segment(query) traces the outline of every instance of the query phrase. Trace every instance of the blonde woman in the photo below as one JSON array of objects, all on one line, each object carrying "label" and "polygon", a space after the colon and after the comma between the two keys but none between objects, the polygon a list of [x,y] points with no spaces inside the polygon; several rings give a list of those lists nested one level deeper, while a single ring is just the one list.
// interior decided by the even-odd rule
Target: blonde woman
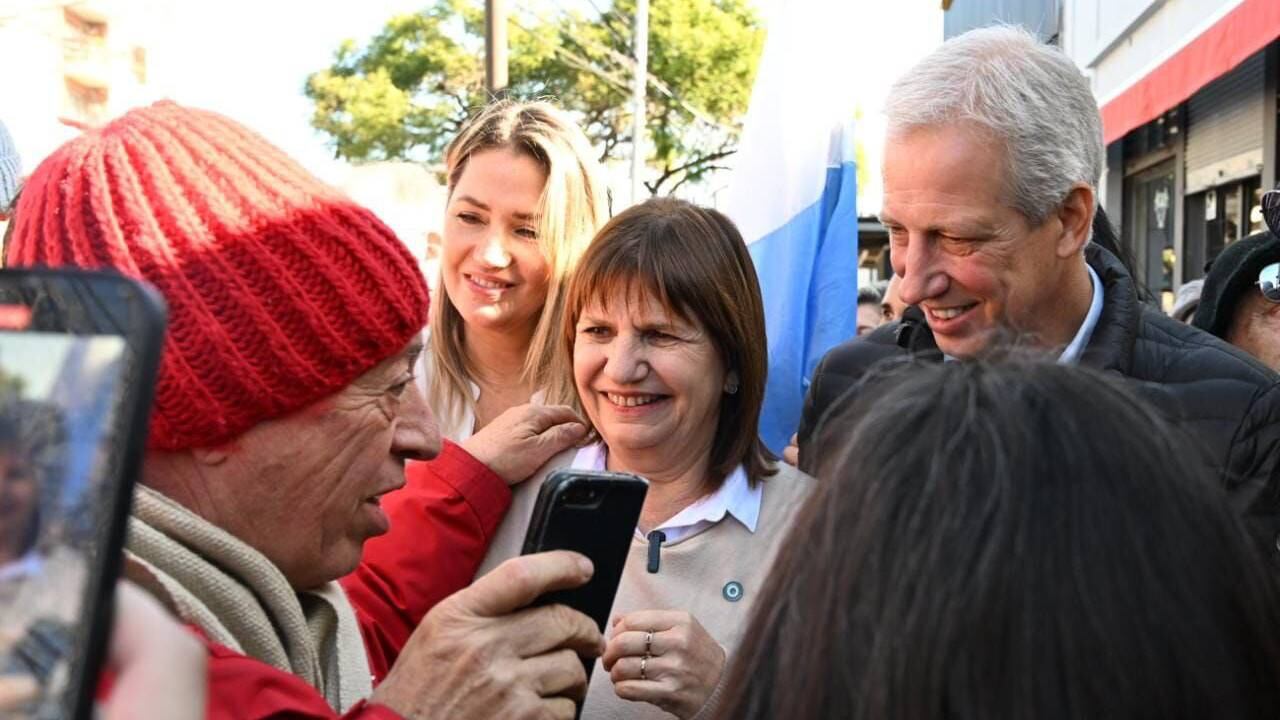
[{"label": "blonde woman", "polygon": [[[566,286],[594,233],[607,219],[606,191],[592,147],[576,124],[549,103],[501,101],[487,107],[463,128],[447,150],[448,193],[437,296],[431,306],[430,335],[424,355],[422,381],[446,442],[439,458],[409,464],[405,480],[439,501],[424,504],[408,493],[388,495],[384,506],[393,524],[400,518],[420,524],[423,513],[431,516],[431,534],[415,538],[418,556],[433,558],[433,587],[418,589],[426,605],[410,609],[419,616],[437,601],[471,582],[487,546],[512,499],[508,486],[528,478],[527,458],[557,453],[584,439],[586,428],[575,411],[577,404],[570,363],[558,349]],[[483,465],[508,484],[496,484]]]},{"label": "blonde woman", "polygon": [[434,304],[426,378],[429,402],[447,438],[461,442],[490,424],[500,413],[536,398],[540,404],[575,404],[571,371],[556,350],[566,284],[595,232],[607,219],[606,194],[594,153],[582,131],[558,109],[545,102],[520,103],[507,101],[491,105],[463,129],[446,152],[449,193],[444,226],[439,300]]}]

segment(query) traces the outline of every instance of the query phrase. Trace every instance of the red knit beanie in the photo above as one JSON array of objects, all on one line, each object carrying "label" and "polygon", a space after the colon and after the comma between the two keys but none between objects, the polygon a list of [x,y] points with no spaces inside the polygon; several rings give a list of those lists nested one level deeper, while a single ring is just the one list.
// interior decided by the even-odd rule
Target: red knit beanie
[{"label": "red knit beanie", "polygon": [[263,138],[221,115],[164,102],[130,113],[59,148],[29,177],[17,207],[6,263],[13,266],[108,267],[155,284],[169,304],[169,321],[148,442],[154,450],[217,446],[267,419],[280,417],[333,394],[406,345],[426,324],[428,299],[425,281],[406,247],[373,214],[313,177]]}]

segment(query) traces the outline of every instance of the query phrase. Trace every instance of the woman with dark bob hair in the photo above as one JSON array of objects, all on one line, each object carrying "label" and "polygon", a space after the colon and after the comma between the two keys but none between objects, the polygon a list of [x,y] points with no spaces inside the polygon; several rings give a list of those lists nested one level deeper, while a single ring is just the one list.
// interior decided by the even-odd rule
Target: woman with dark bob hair
[{"label": "woman with dark bob hair", "polygon": [[600,231],[584,255],[567,294],[562,347],[571,359],[576,389],[596,442],[558,457],[514,491],[512,508],[496,536],[481,572],[518,553],[539,488],[550,471],[565,467],[633,472],[651,482],[614,606],[603,665],[592,674],[583,717],[595,718],[707,717],[715,710],[724,667],[743,634],[751,607],[759,597],[774,552],[813,482],[792,467],[778,464],[757,435],[767,369],[763,306],[755,270],[740,234],[723,214],[673,199],[654,199],[619,214]]},{"label": "woman with dark bob hair", "polygon": [[1103,374],[1041,361],[905,365],[874,374],[844,415],[829,423],[818,489],[801,511],[780,554],[729,679],[721,718],[857,719],[1002,718],[1274,718],[1280,715],[1280,603],[1272,576],[1221,492],[1202,477],[1188,441],[1128,387]]}]

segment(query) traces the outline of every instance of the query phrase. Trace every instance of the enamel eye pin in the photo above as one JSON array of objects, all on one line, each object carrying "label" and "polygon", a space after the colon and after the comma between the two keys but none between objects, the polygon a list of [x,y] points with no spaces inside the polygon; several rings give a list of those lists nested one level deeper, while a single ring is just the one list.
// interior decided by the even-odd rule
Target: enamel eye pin
[{"label": "enamel eye pin", "polygon": [[737,602],[742,598],[744,591],[743,587],[738,581],[730,581],[722,588],[722,595],[728,602]]}]

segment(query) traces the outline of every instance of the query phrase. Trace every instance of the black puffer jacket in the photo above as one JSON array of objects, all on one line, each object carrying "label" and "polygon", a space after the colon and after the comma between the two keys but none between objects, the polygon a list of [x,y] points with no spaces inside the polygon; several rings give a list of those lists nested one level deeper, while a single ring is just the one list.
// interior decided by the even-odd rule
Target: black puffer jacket
[{"label": "black puffer jacket", "polygon": [[[1139,301],[1134,283],[1122,264],[1108,252],[1091,243],[1086,250],[1086,259],[1104,285],[1104,304],[1099,321],[1080,361],[1084,365],[1118,373],[1138,383],[1139,392],[1153,401],[1200,443],[1207,464],[1226,486],[1232,502],[1280,563],[1280,377],[1250,356],[1207,333],[1171,319]],[[800,431],[801,468],[813,474],[821,449],[813,446],[824,418],[835,415],[857,391],[857,382],[875,362],[910,353],[922,358],[942,360],[922,316],[917,323],[906,320],[880,327],[870,335],[844,343],[829,352],[817,368],[807,396]]]}]

